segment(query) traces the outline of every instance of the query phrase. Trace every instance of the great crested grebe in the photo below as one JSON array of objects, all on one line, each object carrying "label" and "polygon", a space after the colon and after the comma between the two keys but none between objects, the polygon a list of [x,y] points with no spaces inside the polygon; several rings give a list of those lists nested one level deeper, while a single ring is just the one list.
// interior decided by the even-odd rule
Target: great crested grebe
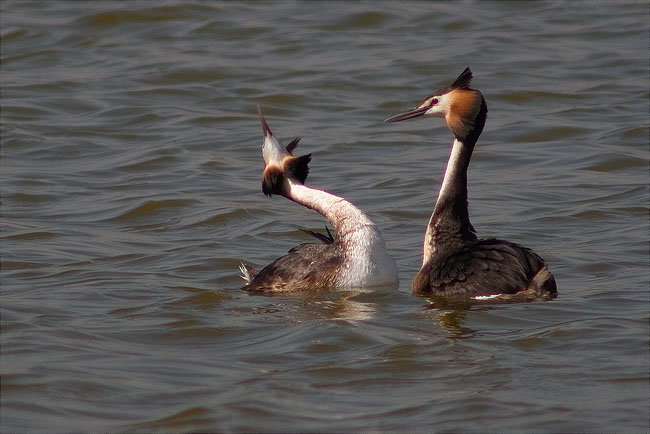
[{"label": "great crested grebe", "polygon": [[262,191],[268,196],[275,194],[281,195],[324,216],[336,231],[335,236],[307,232],[319,239],[322,243],[307,243],[299,245],[258,272],[243,263],[240,267],[242,277],[247,283],[242,289],[253,292],[270,293],[325,288],[366,287],[398,284],[398,272],[396,263],[388,253],[383,239],[378,228],[368,216],[347,200],[324,191],[305,186],[311,154],[295,158],[292,153],[300,138],[293,139],[285,148],[274,138],[258,104],[258,109],[263,131],[262,153],[265,164],[262,176]]},{"label": "great crested grebe", "polygon": [[480,91],[468,88],[473,74],[467,67],[449,87],[430,95],[414,109],[389,118],[384,122],[396,122],[421,116],[434,116],[444,118],[454,137],[446,169],[435,206],[428,224],[424,240],[422,266],[412,282],[413,294],[425,294],[468,297],[478,299],[503,298],[552,298],[558,296],[555,279],[541,257],[528,248],[506,241],[494,239],[479,240],[469,219],[467,195],[467,171],[473,150],[485,124],[487,113],[487,105]]}]

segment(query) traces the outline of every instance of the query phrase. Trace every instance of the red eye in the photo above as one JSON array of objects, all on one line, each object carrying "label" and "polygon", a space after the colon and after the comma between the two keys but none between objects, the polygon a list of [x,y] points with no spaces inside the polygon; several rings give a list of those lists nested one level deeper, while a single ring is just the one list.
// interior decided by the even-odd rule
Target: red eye
[{"label": "red eye", "polygon": [[435,97],[432,101],[432,105],[434,105],[438,103],[438,99],[436,98]]}]

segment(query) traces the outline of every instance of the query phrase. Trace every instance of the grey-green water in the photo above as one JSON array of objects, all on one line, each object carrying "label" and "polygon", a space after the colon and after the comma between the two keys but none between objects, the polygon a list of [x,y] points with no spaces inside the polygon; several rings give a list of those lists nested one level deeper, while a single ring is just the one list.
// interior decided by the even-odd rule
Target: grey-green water
[{"label": "grey-green water", "polygon": [[[644,2],[437,3],[413,2],[321,3],[93,2],[1,2],[1,316],[2,432],[181,431],[648,431],[649,232],[648,227],[648,5]],[[488,122],[473,157],[469,175],[470,213],[479,235],[505,238],[532,247],[546,259],[559,282],[559,299],[549,302],[474,307],[468,310],[438,309],[410,293],[410,282],[420,263],[422,237],[453,138],[438,118],[383,125],[385,118],[411,107],[431,92],[449,83],[468,65],[489,106]],[[254,106],[261,102],[274,133],[283,140],[303,136],[297,153],[313,153],[309,183],[351,199],[377,222],[400,269],[400,287],[275,297],[248,296],[238,290],[240,259],[261,267],[308,238],[299,228],[322,229],[323,218],[280,197],[265,198],[260,191],[261,133]]]}]

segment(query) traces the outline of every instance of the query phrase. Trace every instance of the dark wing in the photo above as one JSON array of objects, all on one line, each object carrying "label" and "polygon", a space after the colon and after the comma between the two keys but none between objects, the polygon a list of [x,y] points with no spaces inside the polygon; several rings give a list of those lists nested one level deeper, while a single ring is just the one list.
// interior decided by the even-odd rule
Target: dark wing
[{"label": "dark wing", "polygon": [[253,292],[269,293],[306,290],[312,288],[323,288],[332,287],[337,274],[337,270],[341,267],[343,260],[343,255],[337,244],[322,244],[306,243],[293,248],[286,254],[264,268],[242,289]]},{"label": "dark wing", "polygon": [[433,293],[441,295],[460,296],[486,296],[500,294],[512,294],[526,290],[533,277],[544,265],[543,260],[530,249],[503,240],[481,240],[443,258],[425,264],[416,277],[413,283],[413,290],[417,293]]}]

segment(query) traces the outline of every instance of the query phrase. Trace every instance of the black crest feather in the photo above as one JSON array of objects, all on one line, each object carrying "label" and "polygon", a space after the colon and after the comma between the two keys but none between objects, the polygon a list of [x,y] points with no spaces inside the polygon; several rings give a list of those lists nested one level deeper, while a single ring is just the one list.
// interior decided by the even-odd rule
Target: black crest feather
[{"label": "black crest feather", "polygon": [[449,88],[449,90],[457,89],[462,88],[468,88],[471,81],[473,77],[472,72],[468,66],[457,78],[452,84]]},{"label": "black crest feather", "polygon": [[291,154],[296,147],[301,138],[300,137],[296,137],[286,146],[286,150]]},{"label": "black crest feather", "polygon": [[266,137],[268,136],[272,136],[272,133],[264,117],[261,106],[259,103],[257,106],[258,115],[259,115],[263,131],[263,135]]},{"label": "black crest feather", "polygon": [[284,175],[291,179],[295,179],[304,184],[309,172],[308,164],[311,160],[311,153],[306,155],[292,158],[287,160],[284,166]]}]

